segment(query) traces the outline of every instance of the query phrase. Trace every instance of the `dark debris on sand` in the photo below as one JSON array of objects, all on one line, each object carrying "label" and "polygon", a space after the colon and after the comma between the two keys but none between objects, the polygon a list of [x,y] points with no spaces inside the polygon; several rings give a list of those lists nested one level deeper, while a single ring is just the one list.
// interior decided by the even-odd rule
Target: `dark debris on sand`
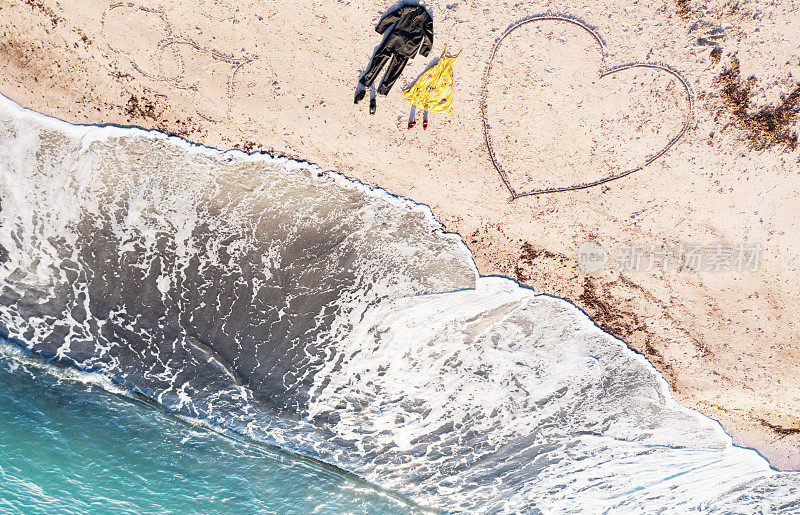
[{"label": "dark debris on sand", "polygon": [[724,104],[727,109],[733,116],[739,127],[747,131],[749,140],[755,149],[760,150],[777,145],[784,145],[788,151],[797,149],[798,135],[791,127],[797,118],[800,111],[800,85],[796,86],[788,96],[784,96],[777,106],[767,106],[758,110],[752,110],[750,104],[751,92],[757,81],[756,77],[752,76],[742,82],[740,71],[740,64],[737,58],[733,56],[731,66],[723,71],[715,81],[722,88],[721,92]]}]

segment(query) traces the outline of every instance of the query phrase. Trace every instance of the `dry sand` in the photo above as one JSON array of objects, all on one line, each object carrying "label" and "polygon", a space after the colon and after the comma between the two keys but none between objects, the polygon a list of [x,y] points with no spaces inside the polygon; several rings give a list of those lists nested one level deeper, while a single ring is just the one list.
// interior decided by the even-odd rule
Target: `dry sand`
[{"label": "dry sand", "polygon": [[[585,310],[598,324],[647,356],[667,378],[680,402],[719,420],[739,444],[755,447],[778,467],[800,469],[800,339],[797,274],[800,249],[798,150],[790,149],[800,63],[800,2],[768,2],[585,0],[516,3],[453,0],[430,5],[435,21],[435,45],[430,58],[416,57],[388,98],[380,97],[376,116],[352,101],[356,81],[380,39],[372,28],[392,2],[361,1],[139,0],[124,2],[77,0],[4,0],[0,5],[0,92],[27,107],[76,123],[135,125],[169,132],[213,147],[268,151],[310,161],[430,206],[448,230],[460,233],[473,252],[482,273],[510,275],[540,291],[569,299]],[[689,83],[695,110],[688,133],[667,153],[639,172],[592,189],[513,199],[491,163],[484,139],[481,108],[482,77],[495,40],[513,23],[525,17],[546,13],[570,16],[591,26],[604,42],[607,68],[633,63],[660,63],[668,65]],[[600,78],[602,57],[588,32],[555,23],[520,28],[502,42],[490,79],[487,110],[496,157],[517,191],[589,181],[635,166],[668,142],[688,116],[688,102],[679,80],[656,70],[636,69]],[[758,271],[612,270],[589,276],[578,267],[576,252],[584,240],[595,240],[613,252],[628,243],[663,246],[675,253],[681,245],[746,244],[763,246]],[[432,115],[429,130],[406,130],[410,107],[400,94],[445,48],[463,51],[456,66],[455,116]]]}]

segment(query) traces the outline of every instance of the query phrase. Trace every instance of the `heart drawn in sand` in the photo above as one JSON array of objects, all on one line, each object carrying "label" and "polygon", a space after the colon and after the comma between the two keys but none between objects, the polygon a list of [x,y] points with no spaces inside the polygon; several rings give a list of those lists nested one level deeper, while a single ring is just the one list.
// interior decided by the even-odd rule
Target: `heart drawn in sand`
[{"label": "heart drawn in sand", "polygon": [[492,162],[513,198],[588,188],[630,175],[653,162],[675,145],[687,131],[692,119],[692,95],[688,83],[676,72],[662,65],[637,63],[608,68],[605,64],[605,47],[599,35],[586,25],[573,19],[555,16],[539,16],[522,20],[511,26],[495,43],[484,77],[482,107],[485,140]]}]

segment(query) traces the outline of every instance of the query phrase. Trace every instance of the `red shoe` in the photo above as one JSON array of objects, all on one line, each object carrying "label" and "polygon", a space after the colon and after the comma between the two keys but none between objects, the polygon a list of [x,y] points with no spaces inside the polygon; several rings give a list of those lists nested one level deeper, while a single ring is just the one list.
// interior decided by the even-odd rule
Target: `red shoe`
[{"label": "red shoe", "polygon": [[426,130],[428,126],[428,122],[429,121],[425,120],[423,122],[423,130]]},{"label": "red shoe", "polygon": [[416,124],[416,120],[409,122],[408,127],[409,130],[413,128]]}]

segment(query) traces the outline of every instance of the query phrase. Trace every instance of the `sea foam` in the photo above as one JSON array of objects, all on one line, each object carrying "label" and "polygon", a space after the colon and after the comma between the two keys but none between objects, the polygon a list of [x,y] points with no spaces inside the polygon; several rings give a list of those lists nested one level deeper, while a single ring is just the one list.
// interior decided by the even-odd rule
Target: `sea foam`
[{"label": "sea foam", "polygon": [[775,472],[756,452],[734,446],[718,423],[675,403],[662,376],[643,358],[595,326],[580,310],[560,299],[543,296],[508,279],[480,277],[465,245],[457,236],[443,232],[428,208],[308,164],[266,155],[210,149],[153,132],[115,127],[73,126],[20,108],[0,97],[0,335],[34,353],[109,380],[125,390],[145,395],[176,413],[326,461],[429,506],[450,511],[651,511],[800,509],[797,474]]}]

